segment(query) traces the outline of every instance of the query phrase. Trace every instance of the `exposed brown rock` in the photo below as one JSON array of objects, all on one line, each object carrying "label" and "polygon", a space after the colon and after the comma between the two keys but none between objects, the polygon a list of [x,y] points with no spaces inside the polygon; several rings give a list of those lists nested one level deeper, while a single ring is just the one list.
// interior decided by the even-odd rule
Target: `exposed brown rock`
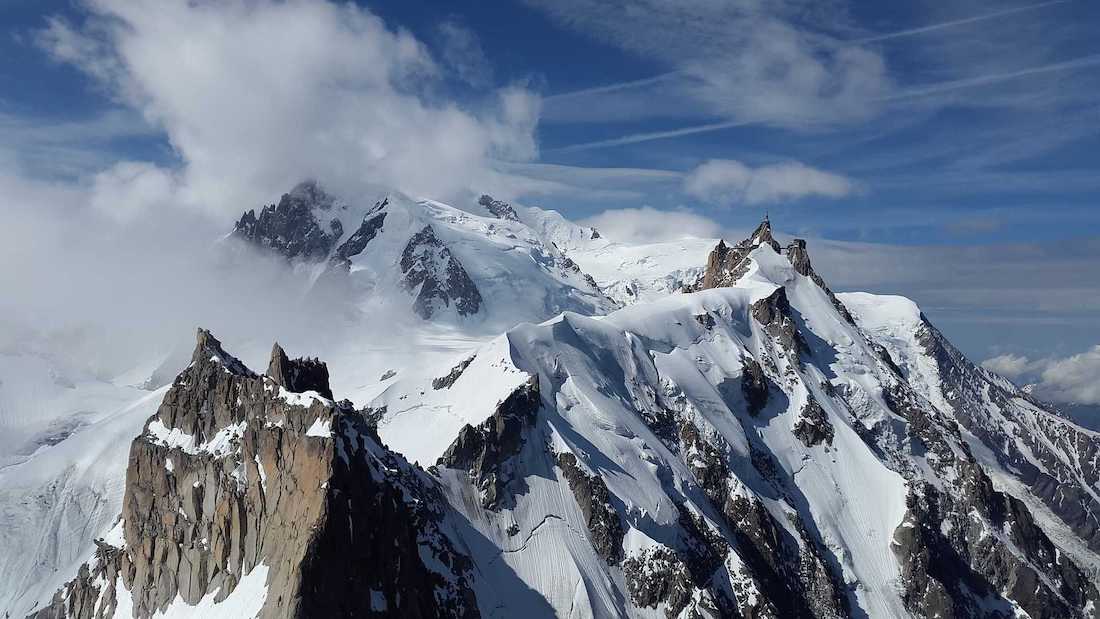
[{"label": "exposed brown rock", "polygon": [[[106,610],[89,614],[87,600],[100,597],[96,585],[114,587],[116,580],[130,591],[136,617],[148,617],[174,603],[194,604],[212,594],[216,602],[231,594],[242,578],[260,565],[267,566],[267,595],[260,617],[360,616],[380,611],[401,617],[478,616],[468,578],[469,560],[454,549],[440,527],[445,503],[431,479],[382,446],[365,418],[347,404],[293,392],[294,387],[322,388],[318,373],[325,365],[315,361],[288,359],[276,345],[270,366],[282,383],[269,376],[257,376],[225,352],[209,332],[200,330],[193,363],[178,377],[143,434],[131,446],[123,503],[124,549],[104,549],[95,565],[87,566],[43,616],[106,617]],[[424,564],[424,552],[433,556],[433,565]],[[105,579],[88,578],[89,574],[108,574]]]},{"label": "exposed brown rock", "polygon": [[793,355],[796,360],[800,351],[806,348],[805,344],[794,320],[789,301],[784,287],[779,287],[767,297],[758,300],[752,304],[751,309],[752,316],[764,327],[765,332],[777,340],[782,349]]}]

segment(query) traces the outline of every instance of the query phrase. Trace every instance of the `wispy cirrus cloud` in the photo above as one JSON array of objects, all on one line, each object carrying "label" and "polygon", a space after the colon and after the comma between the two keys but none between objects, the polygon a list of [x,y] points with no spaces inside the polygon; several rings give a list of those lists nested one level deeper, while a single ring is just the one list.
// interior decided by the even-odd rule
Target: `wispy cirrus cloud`
[{"label": "wispy cirrus cloud", "polygon": [[938,31],[981,22],[1035,10],[1072,1],[1074,0],[1050,0],[1050,1],[1014,7],[974,16],[947,21],[929,25],[872,35],[851,41],[855,44],[864,44],[930,33]]},{"label": "wispy cirrus cloud", "polygon": [[[561,152],[601,149],[724,131],[750,125],[790,130],[816,130],[945,107],[968,107],[1009,110],[1037,105],[1034,80],[1071,72],[1078,74],[1100,65],[1093,54],[1068,58],[1056,52],[1070,40],[1083,40],[1082,28],[1053,27],[1045,18],[1075,4],[1074,0],[1056,0],[1013,7],[990,7],[979,1],[944,7],[932,4],[927,14],[944,18],[925,25],[875,33],[857,28],[841,2],[828,7],[837,17],[827,18],[795,1],[735,8],[715,3],[620,2],[610,6],[583,0],[553,3],[530,0],[561,23],[650,59],[659,67],[672,68],[645,78],[600,85],[552,96],[545,102],[548,122],[639,120],[678,117],[686,121],[682,126],[657,130],[645,129],[557,148]],[[1043,108],[1051,112],[1090,89],[1087,81],[1050,90]],[[904,58],[916,80],[886,62]]]},{"label": "wispy cirrus cloud", "polygon": [[548,109],[564,103],[589,106],[600,97],[634,88],[673,83],[682,107],[696,107],[700,113],[782,127],[804,127],[862,118],[873,112],[873,102],[890,89],[883,59],[878,52],[848,45],[837,35],[846,28],[843,5],[789,2],[738,4],[700,2],[668,3],[657,0],[610,3],[587,0],[556,2],[534,0],[530,3],[567,26],[649,58],[674,70],[654,77],[563,94],[549,101]]}]

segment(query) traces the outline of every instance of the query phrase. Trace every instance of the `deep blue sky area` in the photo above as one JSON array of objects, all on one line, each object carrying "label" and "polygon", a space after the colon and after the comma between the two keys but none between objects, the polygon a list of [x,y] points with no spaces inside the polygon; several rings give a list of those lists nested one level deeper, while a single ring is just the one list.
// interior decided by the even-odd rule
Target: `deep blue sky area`
[{"label": "deep blue sky area", "polygon": [[[752,227],[766,211],[780,230],[813,238],[896,247],[936,248],[969,262],[1020,260],[1026,267],[980,272],[964,267],[920,274],[898,288],[923,300],[977,356],[1003,350],[1075,352],[1100,341],[1093,318],[1100,309],[1100,285],[1094,267],[1100,228],[1100,3],[1083,0],[1008,3],[974,0],[953,3],[785,0],[772,3],[557,0],[510,2],[388,0],[358,3],[392,32],[408,32],[427,49],[443,74],[418,96],[430,106],[480,110],[503,88],[519,87],[539,98],[534,151],[521,160],[502,160],[498,169],[544,185],[516,191],[516,198],[560,210],[578,220],[611,210],[647,207],[661,211],[688,211],[730,232]],[[62,59],[42,35],[57,23],[94,41],[107,25],[128,19],[108,2],[0,0],[0,163],[25,178],[82,184],[121,161],[142,161],[172,169],[188,167],[195,144],[182,145],[180,132],[85,59],[112,56],[101,45]],[[936,278],[953,277],[981,302],[952,306]],[[1021,335],[1004,338],[981,314],[996,309]],[[882,289],[891,284],[843,271],[836,279]],[[1019,297],[1014,286],[1052,285],[1050,296]],[[1059,248],[1083,248],[1069,260]],[[251,3],[211,2],[216,9]]]}]

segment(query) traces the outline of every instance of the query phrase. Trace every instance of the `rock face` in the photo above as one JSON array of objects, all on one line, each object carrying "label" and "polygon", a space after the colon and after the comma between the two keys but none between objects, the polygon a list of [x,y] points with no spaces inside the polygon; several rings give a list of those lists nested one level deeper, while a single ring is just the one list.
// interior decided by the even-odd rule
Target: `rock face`
[{"label": "rock face", "polygon": [[273,348],[267,374],[274,382],[292,392],[299,393],[313,391],[325,398],[332,399],[332,393],[329,387],[329,378],[327,366],[322,362],[316,359],[290,359],[279,345],[275,344]]},{"label": "rock face", "polygon": [[333,218],[326,224],[319,223],[316,215],[332,211],[336,203],[334,198],[328,194],[314,181],[304,181],[282,196],[277,204],[265,206],[257,217],[254,209],[245,212],[235,226],[233,235],[252,244],[270,249],[290,259],[298,259],[314,261],[326,258],[344,232],[340,219]]},{"label": "rock face", "polygon": [[762,245],[772,246],[778,253],[780,247],[773,237],[770,222],[766,220],[760,224],[749,238],[731,247],[721,241],[710,254],[701,280],[694,289],[707,289],[734,285],[747,270],[749,265],[747,260],[748,256],[753,250]]},{"label": "rock face", "polygon": [[534,424],[541,403],[537,376],[518,388],[498,405],[493,415],[477,427],[469,425],[464,426],[455,440],[436,464],[448,468],[465,470],[480,493],[483,506],[488,509],[496,509],[504,497],[504,486],[514,479],[513,468],[509,460],[519,452],[526,439],[526,430]]},{"label": "rock face", "polygon": [[326,367],[315,360],[289,359],[276,345],[270,365],[274,376],[258,376],[225,352],[210,333],[200,330],[191,365],[178,377],[142,436],[133,442],[127,471],[120,546],[101,545],[101,551],[40,615],[44,617],[109,617],[123,595],[129,600],[135,617],[150,617],[172,606],[180,611],[211,597],[215,603],[231,596],[239,583],[257,569],[266,575],[260,617],[356,616],[374,614],[415,617],[478,616],[477,604],[469,584],[469,559],[454,548],[441,528],[446,506],[429,477],[383,447],[365,419],[344,402],[336,403],[316,393],[329,393]]},{"label": "rock face", "polygon": [[387,213],[381,210],[388,205],[388,200],[384,199],[365,215],[362,224],[345,242],[338,247],[332,259],[332,263],[346,268],[350,268],[350,258],[361,253],[383,228]]},{"label": "rock face", "polygon": [[834,434],[834,430],[827,417],[821,407],[816,401],[811,399],[803,407],[798,421],[793,430],[794,434],[808,447],[824,443],[831,446]]},{"label": "rock face", "polygon": [[482,195],[479,199],[478,204],[482,206],[497,218],[512,221],[519,221],[519,218],[515,210],[506,202],[494,199],[488,195]]},{"label": "rock face", "polygon": [[806,347],[792,314],[791,307],[784,287],[779,287],[771,294],[763,299],[756,301],[752,306],[752,315],[764,328],[767,333],[779,343],[783,350],[797,358],[799,351]]},{"label": "rock face", "polygon": [[442,308],[453,304],[459,316],[467,316],[477,313],[482,303],[482,297],[478,289],[458,260],[438,237],[430,225],[425,227],[410,239],[402,254],[400,264],[404,277],[403,283],[407,290],[416,291],[414,310],[424,319],[430,318]]},{"label": "rock face", "polygon": [[743,396],[748,406],[749,415],[755,416],[764,409],[768,401],[769,387],[767,379],[759,362],[751,358],[746,358],[744,365],[744,371],[741,378],[741,387]]},{"label": "rock face", "polygon": [[617,512],[611,504],[608,490],[602,479],[587,474],[577,466],[576,457],[570,453],[559,454],[557,461],[585,519],[590,539],[598,555],[612,566],[621,560],[624,531]]}]

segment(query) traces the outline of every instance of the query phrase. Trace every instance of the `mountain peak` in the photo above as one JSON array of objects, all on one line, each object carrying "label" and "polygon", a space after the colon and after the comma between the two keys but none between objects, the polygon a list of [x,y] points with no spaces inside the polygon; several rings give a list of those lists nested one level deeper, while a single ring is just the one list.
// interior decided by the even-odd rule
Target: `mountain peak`
[{"label": "mountain peak", "polygon": [[336,203],[336,198],[324,190],[316,181],[306,180],[295,186],[290,192],[283,194],[278,203],[264,206],[258,216],[254,209],[247,210],[235,225],[233,235],[255,245],[268,248],[290,259],[316,260],[325,258],[344,233],[343,225],[339,218],[332,218],[326,225],[317,219],[316,211],[331,211]]},{"label": "mountain peak", "polygon": [[296,185],[286,196],[295,201],[303,203],[311,207],[323,210],[330,210],[335,204],[336,198],[325,190],[316,179],[306,179]]},{"label": "mountain peak", "polygon": [[696,288],[703,289],[731,286],[749,269],[749,253],[764,244],[770,247],[777,253],[781,253],[781,247],[773,236],[770,221],[766,215],[750,236],[733,246],[727,246],[722,239],[709,256],[703,276]]},{"label": "mountain peak", "polygon": [[738,246],[756,247],[765,244],[769,244],[776,252],[780,251],[780,247],[773,237],[770,221],[767,214],[749,238],[740,242]]},{"label": "mountain peak", "polygon": [[196,336],[196,345],[192,357],[192,365],[198,365],[209,363],[216,363],[222,365],[231,374],[243,376],[256,376],[245,364],[235,357],[224,351],[221,343],[209,330],[199,327]]}]

